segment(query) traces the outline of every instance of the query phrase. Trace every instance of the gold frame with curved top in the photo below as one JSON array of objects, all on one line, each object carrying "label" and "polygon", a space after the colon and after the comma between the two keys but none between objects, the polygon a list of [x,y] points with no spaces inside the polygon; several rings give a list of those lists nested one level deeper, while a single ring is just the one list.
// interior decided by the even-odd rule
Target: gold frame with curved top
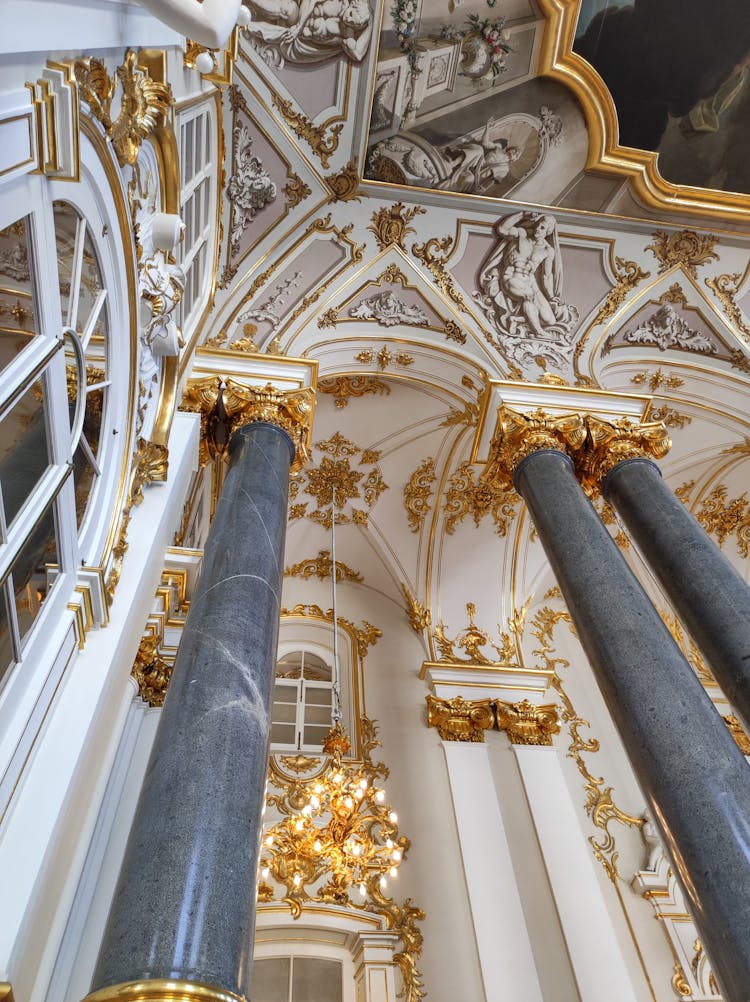
[{"label": "gold frame with curved top", "polygon": [[647,208],[659,211],[678,212],[737,222],[746,222],[750,209],[750,195],[675,184],[663,178],[658,169],[658,153],[619,145],[617,111],[611,95],[600,75],[586,60],[573,51],[580,0],[538,0],[541,11],[547,20],[539,56],[539,76],[557,80],[573,92],[580,102],[589,134],[589,144],[586,169],[607,176],[629,180],[634,194]]}]

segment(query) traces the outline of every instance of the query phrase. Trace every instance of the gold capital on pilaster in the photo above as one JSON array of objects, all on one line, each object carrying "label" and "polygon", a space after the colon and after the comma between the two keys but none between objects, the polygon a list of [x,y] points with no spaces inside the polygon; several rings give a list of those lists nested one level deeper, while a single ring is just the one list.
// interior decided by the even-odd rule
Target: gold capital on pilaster
[{"label": "gold capital on pilaster", "polygon": [[427,694],[426,699],[428,710],[428,726],[435,727],[443,740],[484,743],[484,731],[494,727],[494,718],[489,699],[466,701],[459,695],[451,699],[444,699]]},{"label": "gold capital on pilaster", "polygon": [[574,413],[551,415],[539,409],[527,414],[519,412],[501,405],[497,413],[497,424],[490,446],[488,462],[481,476],[481,481],[489,481],[504,489],[513,487],[513,475],[520,462],[534,452],[545,449],[556,449],[572,455],[584,444],[586,437],[586,428],[581,415]]},{"label": "gold capital on pilaster", "polygon": [[223,379],[218,375],[188,381],[180,407],[181,410],[199,412],[201,416],[200,464],[205,465],[215,458],[226,458],[230,438],[236,429],[246,424],[261,421],[274,424],[289,433],[295,447],[295,457],[291,467],[293,472],[299,470],[309,458],[309,443],[315,395],[311,387],[282,391],[269,382],[262,387],[245,384],[231,378]]},{"label": "gold capital on pilaster", "polygon": [[598,493],[606,476],[616,465],[625,460],[635,458],[663,458],[673,445],[665,426],[662,422],[635,422],[625,418],[609,421],[587,414],[585,420],[587,435],[584,447],[574,457],[578,478],[589,496]]},{"label": "gold capital on pilaster", "polygon": [[552,746],[552,735],[560,731],[560,726],[557,709],[554,704],[536,705],[525,699],[517,703],[495,700],[492,704],[495,711],[498,729],[506,732],[512,744],[543,746]]}]

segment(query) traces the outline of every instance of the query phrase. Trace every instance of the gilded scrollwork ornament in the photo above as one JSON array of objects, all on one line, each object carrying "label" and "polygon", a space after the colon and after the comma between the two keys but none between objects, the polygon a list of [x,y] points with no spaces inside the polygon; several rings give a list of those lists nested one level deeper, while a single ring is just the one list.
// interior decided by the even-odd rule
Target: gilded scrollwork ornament
[{"label": "gilded scrollwork ornament", "polygon": [[466,700],[459,695],[452,699],[444,699],[428,694],[426,698],[428,710],[427,726],[436,728],[441,739],[449,741],[484,743],[484,731],[493,728],[495,720],[490,699]]},{"label": "gilded scrollwork ornament", "polygon": [[657,230],[652,235],[653,242],[645,247],[653,253],[659,263],[659,275],[680,264],[693,278],[697,278],[697,268],[712,260],[718,260],[718,255],[714,250],[718,237],[712,234],[701,234],[688,229],[670,233],[663,230]]},{"label": "gilded scrollwork ornament", "polygon": [[428,456],[414,471],[404,489],[404,504],[411,532],[419,532],[430,510],[433,493],[432,486],[436,479],[434,458]]},{"label": "gilded scrollwork ornament", "polygon": [[427,211],[421,206],[414,206],[407,208],[401,201],[389,207],[382,207],[374,212],[371,219],[371,223],[368,228],[375,236],[380,251],[394,245],[405,251],[405,239],[407,234],[415,232],[415,228],[408,224],[419,214],[423,214]]},{"label": "gilded scrollwork ornament", "polygon": [[166,660],[159,654],[159,645],[157,639],[152,637],[144,637],[141,641],[131,673],[138,685],[140,697],[151,707],[159,707],[163,705],[173,668],[174,663]]},{"label": "gilded scrollwork ornament", "polygon": [[643,280],[649,277],[651,273],[642,269],[635,261],[630,261],[618,256],[614,258],[616,284],[607,295],[594,320],[594,325],[603,323],[616,313],[631,291]]},{"label": "gilded scrollwork ornament", "polygon": [[[456,664],[466,664],[496,667],[515,664],[516,650],[511,634],[519,635],[522,631],[527,609],[527,605],[520,610],[516,610],[509,620],[509,631],[500,631],[500,644],[495,643],[490,637],[489,633],[479,628],[475,623],[476,608],[473,602],[467,602],[466,607],[469,625],[458,632],[452,641],[446,634],[443,621],[437,623],[433,636],[439,655],[439,660]],[[497,653],[497,658],[488,657],[483,651],[483,647],[490,647]]]},{"label": "gilded scrollwork ornament", "polygon": [[406,612],[411,628],[417,633],[421,633],[428,629],[431,624],[431,613],[430,609],[418,601],[415,595],[413,595],[406,585],[402,583],[402,590],[406,603]]},{"label": "gilded scrollwork ornament", "polygon": [[[304,560],[284,569],[284,575],[306,579],[315,577],[321,580],[331,580],[333,573],[333,559],[329,550],[320,550],[316,557]],[[345,563],[337,558],[336,563],[336,582],[340,582],[365,583],[362,575],[352,569]]]},{"label": "gilded scrollwork ornament", "polygon": [[343,376],[326,377],[318,381],[317,389],[319,393],[333,395],[335,407],[342,408],[348,406],[350,399],[370,395],[390,396],[391,390],[387,383],[377,377],[368,375],[358,376]]},{"label": "gilded scrollwork ornament", "polygon": [[338,120],[316,125],[303,113],[295,110],[291,101],[283,98],[273,92],[272,99],[274,105],[286,123],[297,136],[305,140],[319,159],[323,168],[328,169],[330,158],[338,148],[340,135],[345,122]]}]

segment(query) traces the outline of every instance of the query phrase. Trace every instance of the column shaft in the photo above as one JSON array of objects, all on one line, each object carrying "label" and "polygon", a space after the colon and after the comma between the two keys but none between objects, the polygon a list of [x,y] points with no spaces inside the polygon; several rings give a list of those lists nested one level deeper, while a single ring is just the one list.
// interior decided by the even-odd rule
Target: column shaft
[{"label": "column shaft", "polygon": [[[93,980],[97,1000],[132,996],[108,994],[106,988],[117,984],[169,980],[203,984],[219,990],[208,999],[246,996],[253,950],[257,868],[268,754],[270,704],[277,646],[290,462],[295,452],[288,434],[272,424],[257,422],[239,428],[230,444],[231,462],[206,546],[204,564],[187,620],[126,850]],[[140,1000],[178,997],[155,994],[136,994]]]},{"label": "column shaft", "polygon": [[526,457],[517,467],[514,484],[526,502],[611,715],[663,837],[725,997],[738,1002],[750,1001],[750,783],[747,764],[701,685],[581,489],[566,454],[544,448]]},{"label": "column shaft", "polygon": [[606,498],[617,510],[685,626],[705,656],[718,682],[748,728],[750,724],[750,588],[691,514],[664,482],[657,466],[648,459],[628,459],[615,466],[606,477],[602,488]]}]

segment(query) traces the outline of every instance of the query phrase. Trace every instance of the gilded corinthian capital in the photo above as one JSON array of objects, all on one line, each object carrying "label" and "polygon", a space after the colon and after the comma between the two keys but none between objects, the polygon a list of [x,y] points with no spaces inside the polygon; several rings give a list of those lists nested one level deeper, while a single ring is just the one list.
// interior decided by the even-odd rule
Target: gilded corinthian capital
[{"label": "gilded corinthian capital", "polygon": [[440,736],[443,740],[484,743],[484,730],[491,729],[494,724],[494,717],[489,699],[475,700],[465,700],[459,695],[452,699],[443,699],[430,694],[426,696],[428,711],[428,726],[437,728]]},{"label": "gilded corinthian capital", "polygon": [[637,423],[625,418],[613,421],[608,421],[587,414],[585,421],[588,434],[585,445],[575,457],[577,475],[586,492],[591,495],[598,493],[607,474],[618,464],[626,459],[639,458],[661,458],[667,454],[672,444],[665,425],[661,422]]},{"label": "gilded corinthian capital", "polygon": [[246,385],[230,378],[223,380],[217,376],[189,381],[179,409],[199,412],[201,416],[200,463],[204,465],[215,458],[225,458],[231,436],[237,428],[253,422],[262,421],[277,425],[289,434],[295,446],[295,457],[291,467],[293,472],[299,470],[309,458],[308,447],[315,392],[309,387],[290,391],[276,389],[270,381],[263,387]]},{"label": "gilded corinthian capital", "polygon": [[506,490],[512,488],[514,473],[521,461],[534,452],[544,449],[560,450],[572,456],[586,441],[586,427],[581,416],[575,413],[554,416],[538,410],[528,414],[520,413],[502,405],[498,409],[496,429],[491,442],[488,462],[480,478]]},{"label": "gilded corinthian capital", "polygon": [[499,731],[504,730],[513,744],[544,746],[552,746],[552,735],[559,732],[560,726],[557,709],[554,704],[535,705],[525,699],[516,703],[497,700],[493,702]]}]

